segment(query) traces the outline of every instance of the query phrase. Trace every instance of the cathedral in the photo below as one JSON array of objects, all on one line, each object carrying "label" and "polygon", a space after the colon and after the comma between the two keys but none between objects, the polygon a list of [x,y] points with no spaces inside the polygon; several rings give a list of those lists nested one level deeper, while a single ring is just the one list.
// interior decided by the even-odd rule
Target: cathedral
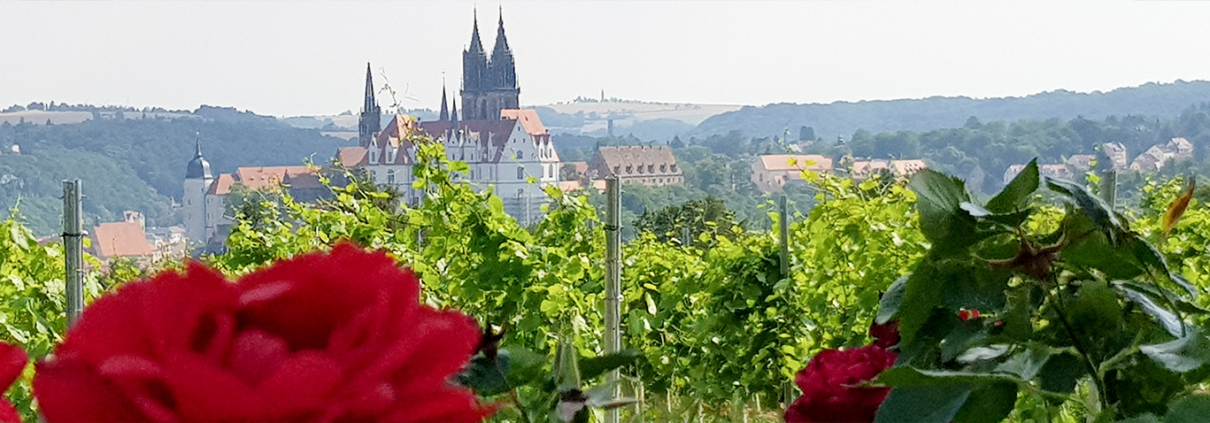
[{"label": "cathedral", "polygon": [[507,42],[501,10],[496,40],[489,60],[481,41],[477,21],[477,12],[474,20],[471,40],[468,49],[463,51],[463,85],[461,93],[464,120],[500,120],[500,110],[519,109],[519,95],[520,91],[517,81],[514,58]]},{"label": "cathedral", "polygon": [[[519,94],[514,57],[506,39],[503,18],[499,19],[496,40],[489,58],[480,36],[476,13],[469,46],[462,51],[463,71],[461,93],[451,100],[443,89],[439,117],[436,121],[418,122],[408,116],[395,116],[385,128],[381,127],[381,110],[376,100],[372,76],[367,65],[365,95],[360,117],[358,146],[338,149],[336,160],[347,167],[365,169],[378,183],[396,186],[406,203],[418,204],[424,191],[414,189],[412,167],[417,161],[411,135],[423,133],[444,144],[448,160],[468,163],[468,172],[454,176],[465,179],[478,189],[490,189],[503,200],[505,211],[524,225],[535,222],[543,216],[542,206],[549,201],[542,187],[558,184],[560,162],[548,132],[534,110],[519,108]],[[459,97],[463,107],[459,114]]]}]

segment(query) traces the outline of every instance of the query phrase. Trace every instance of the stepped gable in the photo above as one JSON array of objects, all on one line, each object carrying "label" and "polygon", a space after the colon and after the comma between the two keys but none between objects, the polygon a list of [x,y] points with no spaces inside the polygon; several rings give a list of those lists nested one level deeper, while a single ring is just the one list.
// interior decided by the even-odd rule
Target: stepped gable
[{"label": "stepped gable", "polygon": [[[517,124],[517,120],[507,119],[503,120],[470,120],[457,122],[458,128],[468,142],[477,143],[484,149],[491,153],[494,149],[494,154],[489,154],[487,162],[499,162],[503,156],[503,152],[512,133]],[[422,122],[417,125],[419,129],[435,139],[446,140],[454,127],[454,122],[446,120],[438,120],[439,121]]]}]

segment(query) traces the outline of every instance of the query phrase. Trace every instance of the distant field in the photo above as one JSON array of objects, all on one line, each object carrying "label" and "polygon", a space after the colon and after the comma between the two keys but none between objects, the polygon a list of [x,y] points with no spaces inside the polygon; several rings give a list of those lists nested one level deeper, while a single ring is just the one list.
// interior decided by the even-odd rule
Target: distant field
[{"label": "distant field", "polygon": [[83,122],[92,118],[92,113],[84,111],[49,111],[34,110],[30,111],[25,111],[5,113],[0,113],[0,124],[7,123],[14,125],[18,124],[23,120],[28,123],[41,125],[46,123],[49,119],[53,124],[74,124]]},{"label": "distant field", "polygon": [[725,105],[705,104],[617,102],[589,103],[568,102],[546,105],[542,105],[564,114],[575,114],[582,111],[585,115],[593,113],[603,117],[610,114],[627,115],[630,120],[638,121],[661,119],[675,119],[692,125],[696,125],[711,116],[740,109],[742,105]]}]

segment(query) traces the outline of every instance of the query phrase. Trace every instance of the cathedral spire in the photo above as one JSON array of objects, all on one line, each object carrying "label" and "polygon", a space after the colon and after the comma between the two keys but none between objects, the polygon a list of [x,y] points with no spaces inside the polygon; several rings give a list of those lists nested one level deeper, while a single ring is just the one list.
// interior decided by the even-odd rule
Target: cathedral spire
[{"label": "cathedral spire", "polygon": [[492,57],[493,61],[497,59],[497,55],[503,53],[511,56],[511,51],[508,45],[505,33],[502,11],[502,5],[499,12],[500,14],[498,24],[498,30]]},{"label": "cathedral spire", "polygon": [[364,147],[369,145],[371,140],[381,131],[381,110],[375,98],[375,94],[373,84],[370,63],[367,62],[366,79],[364,102],[359,121],[359,144]]},{"label": "cathedral spire", "polygon": [[375,98],[375,94],[373,86],[371,67],[369,62],[367,62],[365,92],[364,99],[363,112],[369,112],[376,108],[377,103]]},{"label": "cathedral spire", "polygon": [[439,120],[449,120],[449,111],[447,105],[447,93],[446,88],[443,82],[443,89],[441,101]]},{"label": "cathedral spire", "polygon": [[483,52],[482,42],[481,41],[477,21],[477,7],[474,12],[473,30],[472,37],[468,51],[473,53],[478,52]]},{"label": "cathedral spire", "polygon": [[454,125],[456,131],[457,129],[457,125],[459,117],[457,108],[456,97],[452,104],[452,110],[450,116],[450,118]]}]

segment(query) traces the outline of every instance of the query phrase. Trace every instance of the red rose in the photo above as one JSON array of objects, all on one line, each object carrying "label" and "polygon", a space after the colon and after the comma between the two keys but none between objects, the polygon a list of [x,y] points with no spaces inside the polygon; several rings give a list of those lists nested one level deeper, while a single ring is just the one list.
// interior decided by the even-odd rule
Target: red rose
[{"label": "red rose", "polygon": [[899,324],[897,320],[893,320],[884,324],[873,323],[868,331],[869,336],[874,339],[872,345],[877,346],[883,349],[889,349],[900,342]]},{"label": "red rose", "polygon": [[958,315],[960,319],[964,321],[975,320],[979,319],[981,316],[979,309],[971,309],[969,310],[960,310]]},{"label": "red rose", "polygon": [[457,311],[439,311],[419,303],[420,285],[410,271],[401,270],[386,254],[364,252],[350,245],[339,245],[332,252],[303,255],[247,275],[234,284],[201,264],[191,263],[186,274],[165,272],[150,280],[131,283],[91,304],[51,357],[39,364],[34,382],[35,394],[47,422],[236,422],[307,421],[479,422],[492,412],[480,404],[470,391],[447,382],[468,360],[480,339],[477,324]]},{"label": "red rose", "polygon": [[853,386],[873,379],[883,370],[892,366],[897,358],[896,354],[875,345],[843,350],[824,350],[811,359],[806,368],[797,373],[795,382],[804,393],[785,412],[786,423],[831,422],[872,422],[879,407],[889,393],[889,388],[870,388]]},{"label": "red rose", "polygon": [[[25,351],[19,347],[5,343],[0,342],[0,391],[7,390],[16,380],[21,374],[28,362],[28,357]],[[15,408],[6,400],[0,398],[0,423],[20,423],[21,421],[19,414]]]}]

